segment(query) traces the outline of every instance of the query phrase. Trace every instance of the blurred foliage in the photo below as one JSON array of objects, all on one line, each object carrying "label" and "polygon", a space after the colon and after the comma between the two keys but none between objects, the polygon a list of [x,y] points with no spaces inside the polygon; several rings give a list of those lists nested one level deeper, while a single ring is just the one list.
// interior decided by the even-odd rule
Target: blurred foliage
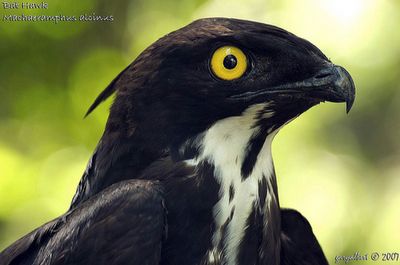
[{"label": "blurred foliage", "polygon": [[[42,13],[77,15],[84,13],[115,16],[113,22],[38,23],[28,22],[0,22],[0,249],[36,227],[63,213],[67,208],[89,157],[102,133],[108,112],[109,101],[84,120],[84,112],[99,92],[148,45],[163,35],[200,17],[221,16],[242,18],[275,24],[313,42],[334,62],[347,68],[354,78],[357,89],[356,103],[349,115],[345,115],[344,106],[339,104],[324,104],[309,111],[281,131],[274,142],[273,149],[282,206],[298,209],[308,218],[329,259],[333,264],[335,255],[351,255],[355,252],[365,253],[373,251],[399,251],[400,237],[398,230],[400,223],[400,114],[400,2],[395,0],[307,0],[301,1],[279,0],[179,0],[120,0],[118,4],[103,0],[77,1],[49,0],[49,8]],[[21,9],[12,11],[0,8],[0,14],[21,13]],[[29,15],[43,12],[37,11],[23,11]]]}]

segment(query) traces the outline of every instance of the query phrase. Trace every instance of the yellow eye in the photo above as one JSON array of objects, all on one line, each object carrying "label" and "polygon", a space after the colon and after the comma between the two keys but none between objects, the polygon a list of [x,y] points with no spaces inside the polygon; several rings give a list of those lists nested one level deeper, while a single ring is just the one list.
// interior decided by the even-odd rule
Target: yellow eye
[{"label": "yellow eye", "polygon": [[224,46],[217,49],[213,54],[211,60],[211,68],[214,74],[219,78],[225,80],[233,80],[239,78],[246,72],[247,66],[247,58],[241,49],[233,46]]}]

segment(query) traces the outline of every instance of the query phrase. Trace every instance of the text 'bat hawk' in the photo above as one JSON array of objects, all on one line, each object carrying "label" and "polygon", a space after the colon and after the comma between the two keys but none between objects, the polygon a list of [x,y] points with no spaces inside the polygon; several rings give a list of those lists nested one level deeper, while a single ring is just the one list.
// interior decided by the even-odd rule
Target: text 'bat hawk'
[{"label": "text 'bat hawk'", "polygon": [[116,93],[104,133],[80,182],[69,211],[58,218],[38,228],[14,243],[0,254],[0,265],[35,264],[86,264],[175,265],[279,265],[328,264],[307,220],[298,211],[280,208],[275,174],[271,154],[271,142],[280,128],[305,111],[323,101],[346,102],[348,112],[354,102],[355,90],[352,79],[345,69],[335,65],[313,44],[275,26],[235,19],[211,18],[198,20],[161,38],[149,47],[110,84],[98,97],[88,113],[109,96]]}]

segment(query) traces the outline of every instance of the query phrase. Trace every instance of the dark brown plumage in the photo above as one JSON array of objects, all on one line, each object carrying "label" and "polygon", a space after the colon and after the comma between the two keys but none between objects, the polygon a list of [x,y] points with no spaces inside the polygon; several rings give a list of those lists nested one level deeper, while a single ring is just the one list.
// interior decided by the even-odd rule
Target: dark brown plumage
[{"label": "dark brown plumage", "polygon": [[[328,264],[306,218],[294,210],[280,209],[274,170],[268,145],[279,128],[311,107],[323,101],[346,102],[349,110],[354,100],[354,85],[349,74],[341,67],[333,65],[321,51],[309,42],[277,27],[254,22],[233,19],[211,18],[199,20],[160,39],[144,51],[135,61],[119,74],[99,96],[88,110],[88,114],[110,95],[117,93],[104,133],[90,161],[67,213],[37,229],[16,242],[0,254],[0,264],[145,264],[152,265],[183,264],[187,265],[226,264],[230,265],[243,264]],[[247,67],[241,76],[232,80],[221,79],[210,66],[210,61],[216,49],[227,45],[235,46],[245,54]],[[216,144],[213,137],[220,137]],[[236,67],[237,61],[229,66]]]}]

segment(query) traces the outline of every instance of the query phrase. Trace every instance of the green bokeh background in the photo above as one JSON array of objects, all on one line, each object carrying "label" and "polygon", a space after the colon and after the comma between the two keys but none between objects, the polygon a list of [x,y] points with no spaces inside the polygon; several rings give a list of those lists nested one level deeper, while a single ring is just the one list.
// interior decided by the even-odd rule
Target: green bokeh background
[{"label": "green bokeh background", "polygon": [[[84,113],[98,93],[147,46],[163,35],[188,23],[197,18],[214,16],[235,17],[275,24],[313,42],[334,62],[345,67],[353,76],[357,89],[357,98],[352,111],[347,116],[343,104],[323,104],[312,109],[284,128],[274,140],[273,151],[278,180],[281,205],[299,210],[308,218],[330,262],[334,263],[336,255],[351,255],[358,250],[362,255],[374,251],[400,251],[400,30],[400,1],[394,0],[262,0],[181,0],[139,0],[114,2],[103,0],[68,1],[48,0],[49,9],[43,11],[7,10],[0,8],[0,250],[36,227],[66,211],[90,155],[102,133],[111,101],[106,102],[87,118],[83,119]],[[101,15],[114,15],[114,22],[57,23],[47,22],[3,22],[3,14],[53,14],[76,15],[94,13]],[[377,264],[369,261],[357,264]]]}]

